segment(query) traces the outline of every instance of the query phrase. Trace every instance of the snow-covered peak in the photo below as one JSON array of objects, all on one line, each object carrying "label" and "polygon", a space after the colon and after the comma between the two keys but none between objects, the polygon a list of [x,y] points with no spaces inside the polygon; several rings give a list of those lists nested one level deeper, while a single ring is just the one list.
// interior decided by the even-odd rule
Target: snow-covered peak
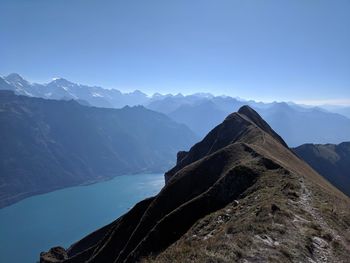
[{"label": "snow-covered peak", "polygon": [[210,99],[214,98],[214,95],[210,93],[200,92],[196,93],[194,93],[193,96],[196,96],[202,98],[206,98]]},{"label": "snow-covered peak", "polygon": [[52,79],[52,82],[48,83],[49,86],[52,85],[64,87],[71,87],[77,85],[77,84],[71,82],[63,78],[60,78],[56,77]]},{"label": "snow-covered peak", "polygon": [[22,86],[27,85],[29,84],[29,82],[22,78],[19,74],[15,73],[12,73],[10,74],[4,78],[6,81],[16,86],[24,87]]}]

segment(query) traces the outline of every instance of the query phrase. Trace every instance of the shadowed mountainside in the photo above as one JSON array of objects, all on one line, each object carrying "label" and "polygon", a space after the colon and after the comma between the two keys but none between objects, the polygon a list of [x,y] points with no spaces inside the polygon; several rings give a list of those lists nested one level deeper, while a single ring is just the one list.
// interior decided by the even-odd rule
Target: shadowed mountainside
[{"label": "shadowed mountainside", "polygon": [[304,160],[313,168],[320,174],[337,187],[349,196],[350,196],[350,142],[344,142],[338,145],[330,144],[321,145],[313,144],[308,144],[302,145],[293,149],[298,155],[298,156]]},{"label": "shadowed mountainside", "polygon": [[350,249],[349,231],[350,221],[350,199],[331,185],[291,151],[284,142],[254,110],[246,106],[230,115],[201,141],[195,145],[187,152],[179,152],[177,165],[166,174],[166,185],[157,196],[145,200],[139,203],[127,213],[109,225],[91,234],[74,244],[66,251],[61,248],[55,248],[46,253],[41,253],[41,262],[116,262],[253,262],[346,262]]},{"label": "shadowed mountainside", "polygon": [[195,135],[186,127],[173,121],[165,115],[148,110],[141,106],[135,107],[126,107],[122,109],[108,109],[83,106],[74,101],[64,101],[48,100],[15,95],[9,91],[0,91],[0,126],[2,127],[0,139],[0,207],[8,205],[31,195],[69,186],[91,183],[96,181],[109,179],[117,175],[132,173],[159,172],[165,171],[175,163],[176,152],[183,147],[189,148],[195,139]]}]

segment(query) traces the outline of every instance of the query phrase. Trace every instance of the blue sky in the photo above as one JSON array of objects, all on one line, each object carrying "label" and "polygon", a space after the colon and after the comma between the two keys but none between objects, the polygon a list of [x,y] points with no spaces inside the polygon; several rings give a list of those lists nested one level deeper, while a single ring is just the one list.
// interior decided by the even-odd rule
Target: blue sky
[{"label": "blue sky", "polygon": [[78,0],[0,0],[0,75],[16,72],[32,81],[47,82],[53,77],[63,77],[75,82],[119,89],[125,91],[139,89],[147,93],[178,93],[209,92],[265,101],[275,100],[350,104],[350,0],[289,0],[239,0],[180,0],[174,1],[156,0],[100,1]]}]

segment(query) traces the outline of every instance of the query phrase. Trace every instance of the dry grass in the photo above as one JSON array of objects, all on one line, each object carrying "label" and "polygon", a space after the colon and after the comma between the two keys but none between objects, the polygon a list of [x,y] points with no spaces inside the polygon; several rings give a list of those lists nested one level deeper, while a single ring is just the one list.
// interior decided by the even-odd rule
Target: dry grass
[{"label": "dry grass", "polygon": [[[313,214],[302,206],[300,202],[303,190],[298,176],[281,169],[265,173],[254,186],[247,190],[241,197],[238,205],[233,203],[218,211],[207,216],[200,220],[179,240],[158,256],[150,256],[142,261],[147,262],[244,262],[244,260],[251,262],[257,261],[262,262],[305,262],[309,260],[317,261],[317,257],[323,257],[322,253],[330,253],[336,262],[344,262],[349,251],[346,247],[347,240],[338,241],[334,236],[349,230],[350,212],[339,216],[334,210],[333,204],[336,200],[329,200],[330,196],[326,193],[313,194],[312,204],[322,216],[323,224],[315,219]],[[315,242],[319,237],[328,247],[322,252]],[[325,229],[325,224],[329,225],[329,229]]]}]

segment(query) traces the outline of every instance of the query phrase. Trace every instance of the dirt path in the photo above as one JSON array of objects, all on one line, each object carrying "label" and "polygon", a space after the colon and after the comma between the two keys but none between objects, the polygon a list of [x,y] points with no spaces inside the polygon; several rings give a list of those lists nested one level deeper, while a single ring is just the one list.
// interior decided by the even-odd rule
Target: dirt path
[{"label": "dirt path", "polygon": [[[305,183],[304,178],[300,179],[301,192],[300,199],[299,203],[301,204],[303,209],[309,213],[312,217],[314,222],[317,222],[321,228],[327,230],[331,234],[334,239],[338,241],[344,245],[344,242],[341,237],[337,234],[335,230],[330,227],[320,214],[314,207],[312,203],[312,193]],[[329,263],[334,262],[335,257],[332,252],[331,246],[327,241],[322,238],[317,236],[313,236],[312,239],[314,251],[314,260],[310,258],[310,262],[322,262]],[[295,221],[303,221],[299,219]]]}]

